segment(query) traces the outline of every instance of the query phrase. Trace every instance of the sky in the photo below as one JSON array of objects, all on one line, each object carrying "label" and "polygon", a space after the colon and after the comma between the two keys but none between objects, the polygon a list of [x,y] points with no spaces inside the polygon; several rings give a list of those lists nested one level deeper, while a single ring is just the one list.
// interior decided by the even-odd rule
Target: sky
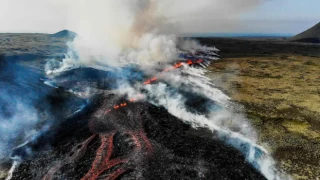
[{"label": "sky", "polygon": [[[320,0],[196,0],[162,0],[160,6],[160,14],[171,21],[179,27],[181,33],[250,33],[275,34],[296,34],[309,28],[320,21]],[[69,17],[72,9],[75,3],[80,3],[86,0],[79,0],[77,1],[69,0],[0,0],[0,32],[21,32],[54,33],[63,29],[68,29],[73,30]],[[90,0],[90,3],[95,3],[96,0]]]},{"label": "sky", "polygon": [[241,17],[245,24],[250,25],[250,28],[244,29],[244,31],[258,32],[269,33],[267,32],[276,33],[282,33],[295,34],[305,30],[320,22],[320,10],[319,12],[320,4],[320,0],[269,0],[269,1],[260,5],[251,11],[244,13]]}]

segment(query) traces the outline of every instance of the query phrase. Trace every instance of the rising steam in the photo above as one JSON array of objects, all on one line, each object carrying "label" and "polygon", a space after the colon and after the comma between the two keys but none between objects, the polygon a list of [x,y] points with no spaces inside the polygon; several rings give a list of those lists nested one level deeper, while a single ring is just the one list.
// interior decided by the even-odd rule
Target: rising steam
[{"label": "rising steam", "polygon": [[[57,66],[53,69],[48,69],[47,73],[53,75],[71,67],[88,66],[103,69],[110,66],[121,67],[133,64],[137,65],[148,74],[155,73],[156,66],[160,63],[169,63],[175,60],[178,56],[180,50],[194,52],[198,49],[218,51],[216,48],[204,47],[192,40],[185,40],[177,38],[172,32],[176,31],[177,26],[173,26],[167,18],[163,16],[164,10],[161,11],[163,4],[153,0],[121,0],[119,1],[98,1],[94,4],[87,1],[82,1],[75,6],[72,16],[72,21],[79,35],[70,45],[70,55],[66,58]],[[126,94],[130,97],[139,93],[143,90],[147,100],[155,105],[164,107],[173,115],[190,124],[194,127],[205,127],[211,130],[223,141],[239,149],[246,157],[249,162],[258,169],[269,179],[280,179],[273,167],[274,163],[264,148],[256,144],[256,133],[242,114],[234,112],[234,106],[226,95],[209,82],[210,80],[204,76],[205,71],[193,68],[185,67],[183,71],[179,73],[169,73],[162,77],[166,84],[161,83],[142,87],[136,85],[132,86],[125,83],[123,84],[119,93]],[[193,93],[210,99],[215,105],[212,111],[206,115],[202,115],[189,111],[186,105],[187,97],[181,91],[181,90]],[[253,1],[245,1],[248,3]]]},{"label": "rising steam", "polygon": [[[49,60],[46,66],[46,73],[52,77],[63,72],[83,66],[108,70],[128,66],[133,64],[138,66],[147,75],[155,74],[159,65],[165,66],[176,60],[181,51],[194,52],[198,49],[216,51],[217,49],[209,47],[204,47],[192,40],[186,40],[176,37],[182,32],[174,22],[181,20],[177,17],[192,17],[184,12],[178,14],[179,5],[192,4],[196,2],[178,0],[173,2],[169,0],[162,1],[152,0],[97,0],[93,2],[84,0],[60,2],[70,8],[67,17],[69,25],[78,35],[73,42],[68,43],[69,51],[64,60]],[[168,112],[195,127],[205,127],[211,130],[221,140],[239,149],[252,164],[268,179],[279,179],[277,172],[273,167],[274,163],[266,150],[257,144],[256,133],[242,114],[234,112],[234,105],[230,102],[230,98],[212,84],[209,79],[205,77],[205,70],[185,67],[181,72],[171,72],[164,75],[161,80],[166,83],[150,84],[145,86],[129,84],[125,82],[121,82],[121,88],[118,93],[127,94],[129,98],[143,92],[148,102],[166,108]],[[185,92],[210,99],[212,108],[210,113],[200,114],[190,111],[186,104],[188,98]],[[212,1],[202,1],[197,2],[206,12],[208,6],[233,5],[232,9],[244,9],[248,8],[242,3],[253,5],[261,1],[247,0],[240,3],[232,0],[224,1],[220,0]],[[201,11],[200,9],[194,9],[195,5],[188,5],[190,12]],[[176,8],[174,12],[172,7]]]}]

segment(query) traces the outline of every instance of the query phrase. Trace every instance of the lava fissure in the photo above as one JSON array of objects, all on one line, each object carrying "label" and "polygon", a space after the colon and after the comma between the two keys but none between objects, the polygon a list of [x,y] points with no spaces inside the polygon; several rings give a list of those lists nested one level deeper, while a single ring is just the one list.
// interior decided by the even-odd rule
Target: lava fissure
[{"label": "lava fissure", "polygon": [[[129,149],[127,153],[119,156],[119,157],[115,156],[113,157],[116,149],[115,144],[115,136],[118,131],[113,131],[109,133],[101,134],[100,135],[101,144],[96,153],[96,156],[89,171],[81,180],[94,180],[98,179],[101,174],[107,171],[110,171],[108,175],[106,175],[105,179],[114,179],[120,176],[125,173],[129,170],[133,170],[138,165],[137,162],[140,162],[141,158],[147,157],[153,153],[153,149],[152,145],[148,139],[143,129],[141,116],[140,114],[139,127],[135,130],[126,130],[123,132],[125,136],[125,141],[129,147],[134,146],[133,149]],[[112,172],[114,168],[116,171]]]},{"label": "lava fissure", "polygon": [[[92,166],[88,173],[81,179],[83,180],[95,180],[105,171],[119,164],[121,164],[129,161],[127,159],[121,158],[110,159],[114,148],[113,141],[115,133],[115,132],[108,134],[100,135],[101,141],[101,146],[98,148],[95,159],[92,164]],[[112,179],[111,177],[115,175],[111,174],[105,179]],[[126,171],[120,172],[122,173],[116,176],[116,177],[120,175]]]},{"label": "lava fissure", "polygon": [[[189,59],[188,60],[182,61],[179,62],[173,65],[172,67],[166,68],[160,72],[159,77],[156,77],[158,76],[155,76],[143,82],[143,85],[146,85],[151,84],[159,80],[159,78],[160,77],[163,76],[163,74],[172,70],[180,68],[184,65],[190,66],[193,65],[199,65],[204,68],[209,65],[211,63],[204,63],[206,62],[202,59],[195,60],[193,61]],[[120,108],[125,107],[130,103],[133,103],[137,101],[138,100],[143,98],[143,95],[141,94],[139,94],[138,97],[131,98],[128,102],[126,102],[112,106],[114,107],[110,109],[105,110],[105,114],[111,113],[112,109],[117,110]],[[208,65],[204,65],[203,63],[208,64]]]}]

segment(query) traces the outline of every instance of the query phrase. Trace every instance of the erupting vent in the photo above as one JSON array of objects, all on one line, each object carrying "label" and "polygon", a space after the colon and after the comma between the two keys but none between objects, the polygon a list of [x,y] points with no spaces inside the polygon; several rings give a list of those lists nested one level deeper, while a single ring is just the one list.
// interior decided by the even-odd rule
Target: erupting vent
[{"label": "erupting vent", "polygon": [[[139,94],[138,96],[114,105],[102,114],[97,115],[97,118],[90,120],[89,126],[92,132],[98,132],[101,144],[97,151],[90,169],[82,179],[83,180],[89,180],[104,179],[113,180],[124,174],[137,168],[137,161],[140,162],[149,157],[153,154],[153,148],[144,131],[141,115],[142,112],[133,112],[125,110],[121,110],[127,107],[134,106],[137,101],[144,99],[144,94]],[[142,85],[146,85],[157,82],[165,73],[186,66],[197,66],[205,68],[210,65],[211,61],[217,59],[215,52],[207,52],[198,50],[194,54],[188,53],[183,53],[179,56],[187,60],[180,60],[172,66],[161,71],[158,75],[144,81]],[[71,164],[77,161],[84,155],[88,145],[97,135],[96,133],[88,139],[74,147],[70,152],[70,156],[65,160],[56,163],[56,165],[50,168],[42,180],[53,180],[54,174],[67,164]],[[119,133],[126,137],[122,142],[128,142],[125,145],[121,145],[120,149],[128,149],[124,152],[120,153],[115,150],[115,142],[114,140]],[[141,111],[138,107],[133,108]],[[111,112],[115,110],[120,110],[112,113]],[[104,107],[109,105],[103,105]]]},{"label": "erupting vent", "polygon": [[[206,68],[210,63],[218,58],[216,51],[211,48],[211,50],[198,50],[191,52],[181,52],[176,62],[143,81],[139,78],[140,85],[135,96],[127,98],[119,97],[111,93],[96,93],[100,96],[91,104],[86,108],[86,112],[75,117],[61,124],[58,130],[53,127],[48,131],[55,131],[55,148],[62,149],[64,153],[55,155],[57,160],[47,160],[37,159],[40,167],[45,166],[44,172],[26,175],[21,172],[15,176],[19,178],[28,176],[33,178],[46,180],[63,179],[72,179],[93,180],[104,179],[109,180],[124,179],[234,179],[239,177],[243,179],[264,179],[262,175],[246,162],[244,156],[238,151],[224,144],[218,140],[203,138],[203,134],[207,133],[212,136],[212,132],[198,131],[179,120],[177,116],[171,114],[163,107],[156,107],[147,102],[152,98],[145,91],[156,83],[166,80],[166,73],[188,66]],[[195,109],[199,112],[207,112],[208,108],[216,108],[214,100],[198,94],[194,95],[181,89],[175,91],[184,93],[190,98],[185,104],[186,108]],[[16,152],[17,156],[46,140],[40,140],[48,137],[39,137],[36,141],[20,147]],[[71,149],[68,141],[73,141],[71,133],[78,138]],[[83,84],[93,84],[91,79],[87,80],[83,78]],[[55,86],[66,91],[66,88],[57,83]],[[85,129],[82,123],[88,123]],[[29,167],[28,163],[20,166]],[[73,84],[66,87],[72,89]],[[213,106],[206,106],[209,102]],[[65,78],[61,78],[64,83]]]},{"label": "erupting vent", "polygon": [[[205,68],[209,66],[211,64],[212,60],[216,60],[218,55],[215,52],[211,51],[205,51],[199,50],[194,53],[195,54],[190,53],[180,54],[180,57],[190,58],[186,60],[180,60],[172,66],[161,71],[158,75],[144,81],[143,84],[144,85],[155,83],[167,72],[180,68],[184,66],[199,66]],[[112,111],[112,110],[116,110],[120,108],[125,107],[130,103],[133,103],[144,98],[143,94],[139,94],[138,97],[134,97],[129,99],[129,101],[118,104],[113,106],[113,108],[109,109],[106,110],[106,114]],[[203,58],[207,58],[205,59],[198,59],[199,57]]]}]

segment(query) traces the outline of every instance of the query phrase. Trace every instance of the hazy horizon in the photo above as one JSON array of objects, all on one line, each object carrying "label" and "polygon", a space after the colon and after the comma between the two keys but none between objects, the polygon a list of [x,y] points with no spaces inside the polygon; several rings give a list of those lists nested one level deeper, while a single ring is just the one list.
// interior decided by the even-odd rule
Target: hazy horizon
[{"label": "hazy horizon", "polygon": [[[165,19],[178,26],[179,32],[183,34],[220,33],[227,33],[278,34],[288,34],[293,35],[301,32],[311,27],[320,21],[320,13],[317,8],[320,7],[320,1],[316,0],[242,0],[241,2],[237,0],[198,0],[195,6],[194,1],[188,0],[164,0],[159,3],[160,13]],[[64,29],[73,31],[77,31],[69,17],[75,11],[75,7],[80,3],[88,3],[89,1],[77,1],[49,0],[45,1],[41,0],[31,0],[27,1],[21,0],[2,0],[0,3],[0,18],[2,25],[0,28],[0,32],[5,33],[54,33]],[[90,4],[101,3],[99,0],[89,2]]]}]

